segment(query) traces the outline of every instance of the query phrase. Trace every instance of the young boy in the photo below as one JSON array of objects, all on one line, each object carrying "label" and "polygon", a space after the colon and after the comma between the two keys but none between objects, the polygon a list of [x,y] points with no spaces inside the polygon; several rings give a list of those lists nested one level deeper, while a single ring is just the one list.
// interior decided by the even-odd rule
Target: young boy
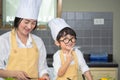
[{"label": "young boy", "polygon": [[85,76],[87,79],[88,80],[93,80],[91,74],[87,65],[83,57],[83,55],[80,50],[76,49],[73,49],[74,45],[75,47],[76,41],[76,35],[75,31],[71,28],[70,27],[63,19],[59,18],[56,18],[52,20],[48,23],[49,28],[50,26],[52,36],[54,40],[56,45],[61,48],[61,49],[56,52],[53,57],[53,63],[54,73],[56,77],[56,80],[78,80],[78,72],[79,68],[80,68],[82,72]]}]

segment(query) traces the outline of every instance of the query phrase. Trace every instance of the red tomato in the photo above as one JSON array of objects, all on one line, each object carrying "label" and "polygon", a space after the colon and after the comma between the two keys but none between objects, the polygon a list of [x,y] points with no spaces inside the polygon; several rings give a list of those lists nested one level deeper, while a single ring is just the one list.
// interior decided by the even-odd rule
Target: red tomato
[{"label": "red tomato", "polygon": [[37,79],[40,80],[45,80],[47,79],[41,78]]}]

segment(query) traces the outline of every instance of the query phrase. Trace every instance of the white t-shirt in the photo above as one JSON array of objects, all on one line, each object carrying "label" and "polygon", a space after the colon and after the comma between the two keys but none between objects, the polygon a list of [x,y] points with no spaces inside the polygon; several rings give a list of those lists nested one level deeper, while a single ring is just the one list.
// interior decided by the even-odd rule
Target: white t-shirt
[{"label": "white t-shirt", "polygon": [[[46,60],[46,49],[43,42],[41,38],[36,36],[37,35],[32,34],[29,34],[29,36],[29,37],[25,46],[20,40],[17,35],[16,35],[18,46],[18,47],[23,48],[28,48],[32,47],[32,39],[33,38],[36,44],[39,51],[39,55],[40,53],[39,58],[39,68],[38,66],[39,70],[39,76],[41,77],[44,73],[48,73],[48,68]],[[10,39],[11,41],[10,37],[11,31],[8,32],[2,35],[0,35],[0,69],[5,69],[6,67],[7,61],[8,63],[8,58],[10,54]],[[1,77],[0,80],[3,80]],[[31,36],[30,35],[32,35],[32,37],[31,39]]]}]

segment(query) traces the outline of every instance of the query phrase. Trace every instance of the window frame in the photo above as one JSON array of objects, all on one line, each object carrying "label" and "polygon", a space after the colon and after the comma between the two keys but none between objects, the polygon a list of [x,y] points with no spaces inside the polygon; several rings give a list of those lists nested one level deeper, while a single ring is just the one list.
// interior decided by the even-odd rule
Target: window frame
[{"label": "window frame", "polygon": [[[56,17],[61,17],[62,11],[62,0],[57,0],[57,11],[56,15],[57,13]],[[7,25],[3,26],[2,23],[2,14],[1,12],[0,19],[0,29],[9,29],[14,28],[9,25]],[[47,29],[47,26],[45,25],[39,25],[37,29],[39,30],[40,28],[40,30],[45,29]],[[1,6],[0,6],[2,10],[2,1],[4,0],[1,0]]]},{"label": "window frame", "polygon": [[[55,16],[60,18],[62,14],[62,0],[57,0],[57,16]],[[40,30],[45,29],[47,29],[47,26],[45,25],[39,25],[37,29],[39,30],[40,28]]]}]

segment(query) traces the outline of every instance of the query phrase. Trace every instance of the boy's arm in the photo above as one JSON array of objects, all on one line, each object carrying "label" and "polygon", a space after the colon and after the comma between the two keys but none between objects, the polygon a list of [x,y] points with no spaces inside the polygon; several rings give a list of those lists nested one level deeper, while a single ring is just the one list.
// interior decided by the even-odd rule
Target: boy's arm
[{"label": "boy's arm", "polygon": [[64,64],[62,64],[58,71],[58,76],[63,76],[66,71],[73,60],[73,58],[72,53],[71,55],[72,50],[68,53],[66,53],[66,60]]},{"label": "boy's arm", "polygon": [[68,68],[70,64],[70,61],[69,60],[65,60],[67,61],[62,65],[61,66],[58,71],[58,75],[59,77],[64,75]]},{"label": "boy's arm", "polygon": [[88,80],[93,80],[92,76],[90,71],[86,71],[84,74],[87,79]]}]

